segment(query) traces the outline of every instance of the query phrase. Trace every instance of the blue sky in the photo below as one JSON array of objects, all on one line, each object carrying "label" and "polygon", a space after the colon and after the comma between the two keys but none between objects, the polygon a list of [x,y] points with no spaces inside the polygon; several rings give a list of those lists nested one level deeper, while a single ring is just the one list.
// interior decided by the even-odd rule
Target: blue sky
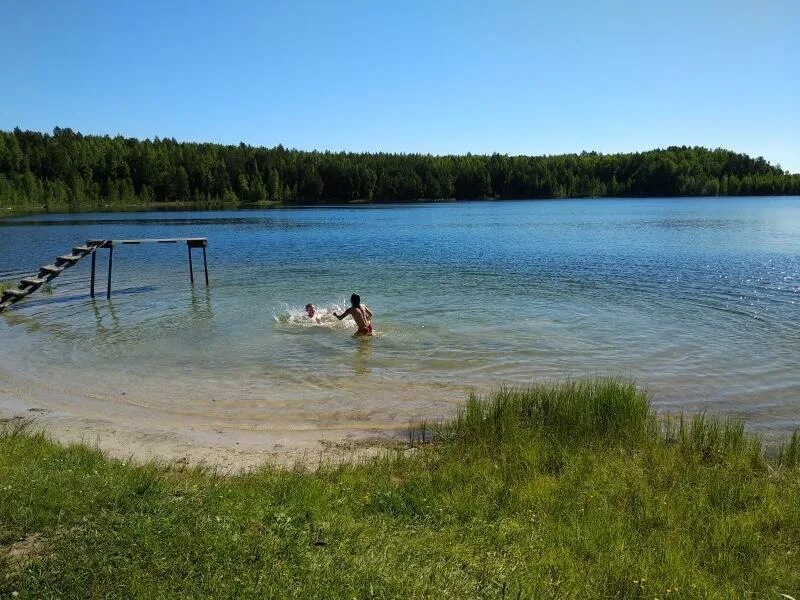
[{"label": "blue sky", "polygon": [[20,128],[49,131],[56,125],[90,133],[274,146],[280,143],[294,148],[389,152],[549,154],[587,150],[618,152],[685,144],[727,148],[760,156],[800,173],[800,1],[766,0],[487,2],[149,2],[0,0],[0,129]]}]

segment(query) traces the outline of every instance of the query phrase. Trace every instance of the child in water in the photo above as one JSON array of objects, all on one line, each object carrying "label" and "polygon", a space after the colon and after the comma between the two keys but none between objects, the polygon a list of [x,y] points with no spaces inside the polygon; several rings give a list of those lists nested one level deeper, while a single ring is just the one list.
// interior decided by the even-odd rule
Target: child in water
[{"label": "child in water", "polygon": [[355,293],[351,295],[351,306],[339,316],[335,311],[333,314],[337,319],[341,320],[349,315],[352,316],[358,327],[355,336],[373,336],[371,320],[372,314],[366,305],[361,304],[359,295]]},{"label": "child in water", "polygon": [[321,323],[320,317],[316,315],[316,306],[310,303],[305,306],[306,313],[309,319],[310,319],[316,323]]}]

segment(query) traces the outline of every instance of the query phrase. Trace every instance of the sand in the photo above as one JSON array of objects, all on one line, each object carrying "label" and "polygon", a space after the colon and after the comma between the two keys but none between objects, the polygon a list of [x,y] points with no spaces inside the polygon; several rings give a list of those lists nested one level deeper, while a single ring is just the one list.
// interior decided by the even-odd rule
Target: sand
[{"label": "sand", "polygon": [[[142,462],[153,460],[193,465],[203,465],[225,473],[234,473],[268,464],[282,466],[303,465],[310,468],[320,464],[362,460],[405,444],[414,409],[409,412],[363,413],[356,401],[349,411],[343,411],[341,398],[321,412],[320,418],[310,418],[307,411],[291,418],[255,419],[245,410],[240,414],[229,409],[234,400],[220,401],[221,409],[213,402],[213,410],[186,409],[201,403],[200,399],[175,405],[167,389],[161,398],[154,397],[153,385],[141,385],[145,390],[120,391],[118,380],[86,382],[85,386],[60,378],[32,380],[0,369],[0,423],[27,422],[61,443],[80,443],[100,450],[112,457]],[[456,392],[439,410],[451,411],[464,395]],[[232,396],[241,400],[240,390],[233,390]],[[413,405],[406,397],[405,406]]]}]

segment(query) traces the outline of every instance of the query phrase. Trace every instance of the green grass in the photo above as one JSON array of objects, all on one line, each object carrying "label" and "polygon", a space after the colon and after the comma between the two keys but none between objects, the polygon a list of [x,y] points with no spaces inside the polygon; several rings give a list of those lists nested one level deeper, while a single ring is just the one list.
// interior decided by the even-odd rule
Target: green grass
[{"label": "green grass", "polygon": [[59,445],[24,426],[6,426],[0,437],[0,547],[19,549],[21,541],[30,547],[26,560],[0,558],[0,597],[43,598],[775,598],[800,595],[800,442],[798,433],[767,457],[759,440],[746,434],[742,424],[708,417],[655,419],[647,395],[625,381],[598,380],[539,385],[527,390],[502,390],[486,399],[471,398],[452,422],[417,425],[409,429],[409,447],[360,464],[284,470],[268,467],[240,476],[222,476],[202,469],[154,464],[141,466],[109,459],[88,447]]},{"label": "green grass", "polygon": [[[14,280],[0,281],[0,295],[4,291],[8,289],[17,288],[19,284],[19,280]],[[40,287],[37,291],[44,294],[49,295],[53,294],[53,285],[51,282],[47,282]]]}]

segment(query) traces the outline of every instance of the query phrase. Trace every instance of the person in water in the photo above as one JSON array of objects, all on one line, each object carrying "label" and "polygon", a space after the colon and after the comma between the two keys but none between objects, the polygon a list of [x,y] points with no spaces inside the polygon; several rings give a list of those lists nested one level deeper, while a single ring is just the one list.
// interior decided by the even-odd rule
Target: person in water
[{"label": "person in water", "polygon": [[317,310],[314,304],[308,303],[305,308],[308,318],[317,323],[320,323],[320,319],[316,313]]},{"label": "person in water", "polygon": [[373,332],[371,323],[372,313],[366,305],[361,304],[360,296],[355,293],[351,295],[351,307],[349,308],[340,315],[335,312],[333,314],[337,319],[342,320],[349,315],[352,316],[358,327],[355,336],[372,336]]}]

